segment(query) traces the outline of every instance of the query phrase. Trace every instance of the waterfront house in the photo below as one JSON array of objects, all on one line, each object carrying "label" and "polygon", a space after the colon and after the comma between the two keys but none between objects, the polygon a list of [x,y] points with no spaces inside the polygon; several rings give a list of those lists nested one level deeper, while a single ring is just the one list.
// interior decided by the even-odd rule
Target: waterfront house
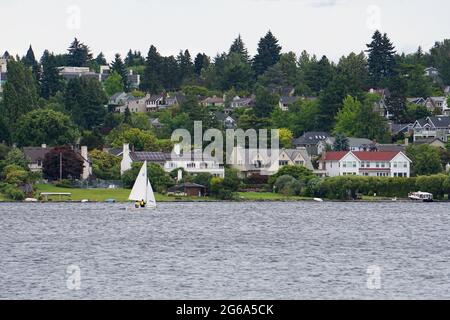
[{"label": "waterfront house", "polygon": [[[347,137],[349,147],[349,151],[373,151],[375,148],[375,144],[372,140],[363,138],[357,138],[349,137],[348,139]],[[332,149],[336,139],[335,137],[329,137],[324,140],[319,142],[319,145],[318,150],[323,151],[330,149]]]},{"label": "waterfront house", "polygon": [[[31,172],[43,172],[43,165],[46,155],[53,149],[48,147],[44,144],[40,147],[24,147],[23,151],[28,161],[28,166]],[[92,164],[89,158],[88,154],[88,150],[87,146],[82,146],[80,149],[74,148],[74,150],[78,155],[83,162],[83,169],[81,177],[82,180],[87,180],[92,174]]]},{"label": "waterfront house", "polygon": [[225,178],[225,170],[223,164],[219,164],[213,159],[195,159],[191,156],[187,157],[180,156],[180,152],[177,152],[179,146],[175,146],[173,156],[171,153],[142,151],[142,152],[130,150],[129,144],[124,144],[122,153],[121,154],[122,158],[121,165],[121,174],[131,169],[134,162],[140,163],[146,161],[149,163],[155,163],[159,165],[167,172],[171,172],[177,169],[182,169],[192,175],[196,175],[202,173],[208,173],[216,177]]},{"label": "waterfront house", "polygon": [[348,152],[345,151],[341,152],[325,152],[319,162],[319,168],[318,172],[329,177],[354,175],[352,176],[398,177],[410,177],[410,170],[412,161],[402,152]]},{"label": "waterfront house", "polygon": [[271,149],[245,149],[241,147],[235,147],[232,152],[230,161],[233,168],[237,169],[240,173],[240,177],[249,177],[257,175],[263,175],[268,176],[276,174],[282,167],[290,165],[291,166],[302,166],[307,168],[313,170],[312,162],[305,148],[293,149],[279,149],[277,154],[273,154]]},{"label": "waterfront house", "polygon": [[414,137],[414,141],[426,138],[438,138],[444,142],[449,141],[450,133],[450,116],[435,116],[433,117],[429,117],[422,119],[416,121],[413,126]]},{"label": "waterfront house", "polygon": [[294,139],[293,143],[296,148],[305,148],[310,156],[316,156],[322,154],[326,150],[325,145],[320,143],[330,137],[329,133],[323,132],[306,132],[304,135],[297,139]]}]

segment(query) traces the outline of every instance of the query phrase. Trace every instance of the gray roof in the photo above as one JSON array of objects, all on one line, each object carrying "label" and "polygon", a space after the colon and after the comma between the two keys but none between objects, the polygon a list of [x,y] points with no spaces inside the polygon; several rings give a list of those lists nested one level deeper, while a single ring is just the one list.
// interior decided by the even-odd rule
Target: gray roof
[{"label": "gray roof", "polygon": [[301,98],[297,97],[285,96],[282,96],[281,98],[280,96],[280,101],[282,104],[289,105],[294,103]]},{"label": "gray roof", "polygon": [[406,146],[405,145],[397,144],[377,144],[376,147],[378,152],[405,152],[406,148]]},{"label": "gray roof", "polygon": [[433,117],[430,117],[428,118],[431,122],[436,128],[450,128],[450,117],[448,116],[437,116]]},{"label": "gray roof", "polygon": [[131,152],[130,155],[131,159],[135,162],[140,162],[144,161],[153,162],[165,162],[165,161],[170,159],[171,155],[169,153],[157,152]]},{"label": "gray roof", "polygon": [[35,163],[39,161],[43,161],[44,160],[47,153],[51,151],[51,149],[49,148],[35,147],[25,147],[24,146],[23,151],[25,155],[31,162],[31,163]]},{"label": "gray roof", "polygon": [[[356,147],[364,146],[368,146],[373,144],[374,143],[372,140],[364,138],[358,138],[348,137],[347,140],[348,138],[349,147],[358,148]],[[335,140],[335,138],[333,137],[331,137],[329,138],[330,142],[334,144]]]},{"label": "gray roof", "polygon": [[430,144],[436,141],[440,142],[444,144],[446,143],[439,138],[435,138],[431,137],[429,138],[424,138],[418,139],[413,143],[417,145],[426,144]]},{"label": "gray roof", "polygon": [[294,142],[293,142],[295,146],[309,145],[318,144],[319,142],[324,140],[330,137],[329,133],[323,132],[308,132],[303,135],[303,136],[299,138],[294,140]]}]

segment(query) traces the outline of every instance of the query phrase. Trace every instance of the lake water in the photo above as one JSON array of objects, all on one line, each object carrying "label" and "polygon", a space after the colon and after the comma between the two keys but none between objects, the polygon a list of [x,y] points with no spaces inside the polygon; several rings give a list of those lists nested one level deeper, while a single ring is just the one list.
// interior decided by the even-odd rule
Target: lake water
[{"label": "lake water", "polygon": [[316,203],[300,202],[293,203],[162,203],[156,211],[125,211],[126,204],[0,204],[0,299],[341,299],[421,299],[436,298],[450,299],[450,203]]}]

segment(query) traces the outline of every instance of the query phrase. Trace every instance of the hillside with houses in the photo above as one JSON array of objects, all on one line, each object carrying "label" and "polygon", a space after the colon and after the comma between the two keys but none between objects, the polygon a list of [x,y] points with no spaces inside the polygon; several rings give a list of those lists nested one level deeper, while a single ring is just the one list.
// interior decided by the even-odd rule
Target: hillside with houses
[{"label": "hillside with houses", "polygon": [[[191,194],[172,190],[199,189],[202,196],[208,195],[221,199],[236,199],[236,192],[274,192],[289,196],[324,197],[346,199],[361,193],[403,197],[409,192],[428,189],[441,199],[450,193],[450,39],[437,42],[427,53],[420,48],[413,54],[399,53],[386,33],[375,32],[368,45],[358,53],[351,53],[334,62],[307,52],[284,52],[276,36],[270,31],[260,39],[256,55],[251,57],[241,36],[237,37],[228,51],[211,58],[202,52],[192,56],[189,50],[181,50],[177,56],[164,56],[152,45],[145,57],[140,51],[130,50],[123,59],[119,53],[109,62],[102,53],[93,54],[87,45],[75,38],[65,53],[45,52],[37,58],[31,46],[23,57],[5,52],[0,58],[0,191],[6,199],[22,200],[34,196],[36,183],[81,188],[131,188],[142,163],[148,161],[151,181],[159,193]],[[178,157],[177,146],[170,138],[175,129],[185,129],[193,134],[195,121],[201,121],[205,130],[215,128],[225,134],[226,130],[279,129],[280,149],[276,151],[237,145],[231,151],[232,163],[223,163],[213,159]]]}]

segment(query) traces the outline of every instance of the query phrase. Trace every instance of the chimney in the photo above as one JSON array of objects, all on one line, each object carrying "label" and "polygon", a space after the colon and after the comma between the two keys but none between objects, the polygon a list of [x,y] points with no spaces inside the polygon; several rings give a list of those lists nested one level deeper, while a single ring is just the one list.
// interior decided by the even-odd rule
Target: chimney
[{"label": "chimney", "polygon": [[132,164],[133,162],[130,156],[130,148],[129,144],[124,144],[123,147],[123,152],[121,166],[121,175],[125,174],[124,173],[132,168]]},{"label": "chimney", "polygon": [[46,150],[47,146],[46,144],[42,144],[41,146],[44,150],[45,148]]},{"label": "chimney", "polygon": [[88,158],[88,147],[86,146],[81,146],[81,156],[85,159],[87,160]]},{"label": "chimney", "polygon": [[405,144],[404,142],[405,146],[407,146],[409,145],[409,139],[407,136],[405,139]]}]

